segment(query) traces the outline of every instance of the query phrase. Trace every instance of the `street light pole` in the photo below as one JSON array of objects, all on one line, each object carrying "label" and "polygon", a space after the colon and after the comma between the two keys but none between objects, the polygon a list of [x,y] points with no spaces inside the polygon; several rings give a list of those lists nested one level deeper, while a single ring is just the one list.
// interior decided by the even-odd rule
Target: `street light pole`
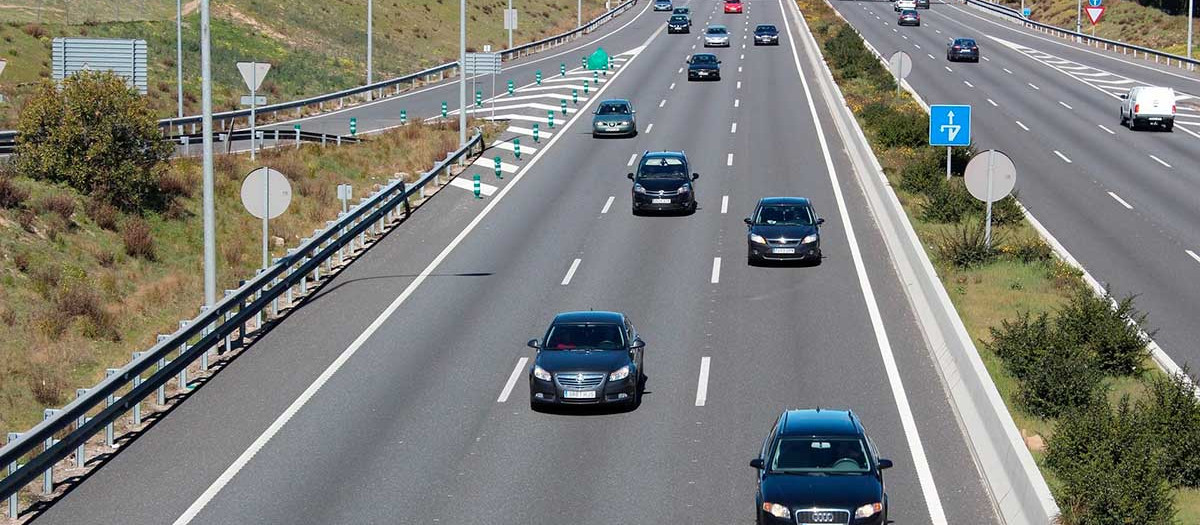
[{"label": "street light pole", "polygon": [[460,140],[460,148],[466,145],[466,127],[467,123],[466,112],[466,79],[465,66],[466,44],[466,0],[460,0],[460,47],[459,72],[460,80],[459,84],[460,106],[460,116],[459,120],[460,128],[459,132]]},{"label": "street light pole", "polygon": [[212,307],[216,301],[215,202],[213,168],[213,142],[212,101],[210,41],[210,0],[200,0],[201,20],[200,30],[202,94],[203,207],[202,211],[204,236],[203,243],[204,267],[204,288],[205,306]]},{"label": "street light pole", "polygon": [[1082,8],[1082,0],[1077,0],[1077,19],[1075,33],[1081,33]]},{"label": "street light pole", "polygon": [[[177,105],[178,111],[177,116],[182,119],[183,115],[183,84],[182,61],[182,0],[177,0],[177,50],[176,55],[177,77]],[[183,125],[180,123],[179,130],[181,135],[183,132]]]},{"label": "street light pole", "polygon": [[[512,49],[513,45],[513,29],[511,25],[508,29],[508,49]],[[512,12],[512,0],[508,0],[508,12]]]},{"label": "street light pole", "polygon": [[373,0],[367,0],[367,46],[366,69],[367,67],[366,81],[368,85],[373,84],[373,70],[372,66],[373,44]]},{"label": "street light pole", "polygon": [[1193,0],[1189,0],[1188,5],[1188,11],[1187,46],[1186,58],[1191,59],[1192,58],[1193,14],[1194,13]]},{"label": "street light pole", "polygon": [[577,27],[580,27],[582,24],[582,0],[577,0]]}]

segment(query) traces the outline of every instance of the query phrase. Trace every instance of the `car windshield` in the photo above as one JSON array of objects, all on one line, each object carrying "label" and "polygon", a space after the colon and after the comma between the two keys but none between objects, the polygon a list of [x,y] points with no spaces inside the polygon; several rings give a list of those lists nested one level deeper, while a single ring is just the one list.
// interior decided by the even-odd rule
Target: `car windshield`
[{"label": "car windshield", "polygon": [[918,16],[918,15],[917,11],[913,10],[905,10],[902,12],[902,16]]},{"label": "car windshield", "polygon": [[715,64],[717,61],[715,55],[694,55],[692,58],[692,64]]},{"label": "car windshield", "polygon": [[809,226],[815,224],[815,219],[811,207],[800,205],[769,205],[761,207],[755,220],[755,224],[770,225],[797,226]]},{"label": "car windshield", "polygon": [[630,114],[630,109],[628,105],[623,103],[606,103],[601,104],[597,112],[600,115],[626,115]]},{"label": "car windshield", "polygon": [[726,29],[722,27],[712,27],[707,29],[707,33],[713,35],[722,35],[727,33]]},{"label": "car windshield", "polygon": [[686,23],[687,21],[687,17],[683,15],[676,15],[671,18],[672,23],[673,22],[678,23]]},{"label": "car windshield", "polygon": [[763,33],[773,33],[777,32],[776,27],[771,25],[760,25],[756,27],[756,32]]},{"label": "car windshield", "polygon": [[855,437],[826,438],[822,437],[785,437],[778,442],[768,466],[770,471],[805,473],[849,473],[860,474],[870,472],[870,465],[867,459],[866,448],[862,440]]},{"label": "car windshield", "polygon": [[680,14],[686,14],[690,12],[690,9],[686,7],[679,7],[674,9],[673,13]]},{"label": "car windshield", "polygon": [[581,349],[620,350],[625,348],[621,327],[615,324],[562,324],[552,326],[546,340],[545,349],[550,350],[562,350]]},{"label": "car windshield", "polygon": [[956,41],[956,45],[967,47],[974,47],[976,44],[974,40],[966,39],[961,39]]},{"label": "car windshield", "polygon": [[661,157],[657,158],[644,159],[639,169],[639,178],[672,179],[687,179],[687,174],[686,167],[682,159],[675,157]]}]

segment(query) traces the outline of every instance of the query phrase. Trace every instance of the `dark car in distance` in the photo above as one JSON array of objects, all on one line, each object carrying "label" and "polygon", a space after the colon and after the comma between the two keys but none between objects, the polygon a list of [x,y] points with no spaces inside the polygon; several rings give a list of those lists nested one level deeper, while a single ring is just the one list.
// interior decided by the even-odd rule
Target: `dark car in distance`
[{"label": "dark car in distance", "polygon": [[898,18],[897,25],[902,26],[909,25],[920,26],[920,14],[914,9],[906,9],[901,12]]},{"label": "dark car in distance", "polygon": [[709,53],[696,53],[689,57],[687,61],[687,77],[689,81],[709,79],[714,80],[720,80],[720,61],[715,54]]},{"label": "dark car in distance", "polygon": [[930,9],[930,0],[915,0],[915,7],[919,9]]},{"label": "dark car in distance", "polygon": [[695,173],[689,174],[689,164],[684,152],[675,152],[667,151],[653,152],[645,151],[638,165],[637,172],[628,174],[628,178],[633,181],[632,192],[632,212],[636,215],[644,212],[659,211],[674,211],[688,213],[694,212],[697,207],[694,184],[699,175]]},{"label": "dark car in distance", "polygon": [[821,261],[820,237],[820,225],[824,223],[824,219],[817,216],[808,198],[799,197],[768,197],[760,200],[751,216],[743,219],[747,225],[748,263],[753,264],[770,261]]},{"label": "dark car in distance", "polygon": [[765,439],[759,454],[749,465],[757,469],[758,478],[755,511],[758,524],[825,524],[882,525],[887,523],[888,500],[884,485],[883,470],[893,467],[891,461],[879,457],[875,446],[855,414],[848,410],[819,409],[787,410],[781,414]]},{"label": "dark car in distance", "polygon": [[554,318],[541,341],[534,339],[527,344],[538,352],[529,373],[530,396],[531,407],[537,409],[552,405],[579,405],[622,404],[633,407],[640,403],[642,383],[644,376],[644,344],[627,316],[621,313],[605,311],[578,311],[560,313]]},{"label": "dark car in distance", "polygon": [[690,15],[690,7],[684,6],[676,7],[672,10],[672,14],[677,14]]},{"label": "dark car in distance", "polygon": [[974,39],[968,38],[956,38],[947,44],[947,61],[960,61],[965,60],[967,61],[978,62],[980,58],[980,54],[978,45]]},{"label": "dark car in distance", "polygon": [[682,14],[675,14],[670,17],[667,24],[667,30],[669,34],[674,33],[690,33],[691,21],[688,15]]},{"label": "dark car in distance", "polygon": [[771,24],[758,24],[754,31],[754,45],[779,45],[779,33],[777,27]]}]

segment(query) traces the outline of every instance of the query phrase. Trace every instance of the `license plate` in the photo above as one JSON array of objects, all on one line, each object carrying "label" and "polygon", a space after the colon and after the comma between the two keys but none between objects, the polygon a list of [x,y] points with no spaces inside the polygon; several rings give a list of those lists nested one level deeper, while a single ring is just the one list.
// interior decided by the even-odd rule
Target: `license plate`
[{"label": "license plate", "polygon": [[1147,120],[1151,121],[1160,121],[1162,120],[1161,117],[1152,117]]},{"label": "license plate", "polygon": [[586,391],[570,390],[564,390],[564,397],[570,399],[596,399],[596,392],[590,390]]},{"label": "license plate", "polygon": [[699,74],[697,75],[702,76],[706,76],[707,74],[707,73],[702,71],[697,73]]},{"label": "license plate", "polygon": [[782,254],[795,254],[795,248],[773,248],[771,253]]},{"label": "license plate", "polygon": [[671,200],[667,199],[656,198],[651,200],[652,204],[670,204]]}]

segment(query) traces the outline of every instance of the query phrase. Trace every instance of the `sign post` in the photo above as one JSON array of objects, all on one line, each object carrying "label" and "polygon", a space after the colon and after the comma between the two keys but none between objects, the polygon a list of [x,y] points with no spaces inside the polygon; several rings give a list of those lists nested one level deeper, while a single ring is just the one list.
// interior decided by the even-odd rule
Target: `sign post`
[{"label": "sign post", "polygon": [[971,105],[931,105],[930,109],[929,142],[931,146],[947,146],[946,172],[947,180],[951,175],[951,147],[960,147],[969,146],[971,141],[970,135]]},{"label": "sign post", "polygon": [[283,174],[273,169],[265,167],[260,167],[246,176],[241,187],[241,199],[244,206],[251,215],[262,219],[262,268],[267,268],[269,263],[269,219],[276,218],[286,211],[290,203],[292,191],[289,181]]},{"label": "sign post", "polygon": [[1015,186],[1016,170],[1012,160],[1002,152],[995,150],[987,150],[977,155],[968,163],[964,175],[964,180],[968,190],[974,197],[986,203],[985,243],[990,248],[991,238],[992,203],[1000,200],[1009,195]]},{"label": "sign post", "polygon": [[251,149],[250,147],[251,160],[256,159],[256,147],[258,142],[256,132],[256,108],[258,104],[258,97],[256,97],[256,93],[268,71],[269,71],[272,65],[268,63],[248,62],[238,62],[236,65],[244,81],[251,93],[249,99],[242,98],[242,104],[245,106],[248,100],[251,110],[250,118],[251,142]]}]

